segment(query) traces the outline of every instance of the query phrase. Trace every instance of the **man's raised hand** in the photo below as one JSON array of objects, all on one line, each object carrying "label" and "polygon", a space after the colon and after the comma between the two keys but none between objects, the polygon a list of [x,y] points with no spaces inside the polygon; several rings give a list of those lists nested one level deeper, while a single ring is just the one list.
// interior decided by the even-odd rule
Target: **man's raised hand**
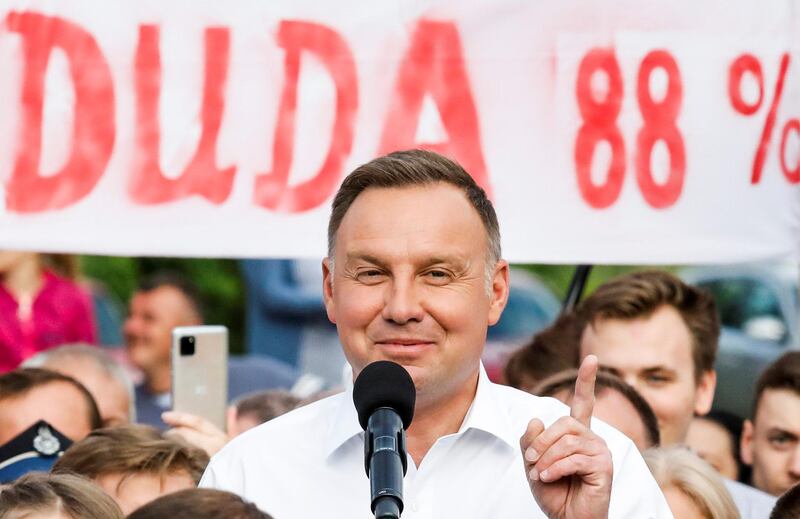
[{"label": "man's raised hand", "polygon": [[520,441],[528,481],[535,499],[548,517],[566,519],[601,519],[607,517],[610,499],[613,471],[611,454],[603,439],[591,431],[590,426],[595,397],[594,389],[599,360],[595,355],[588,355],[580,366],[569,416],[562,417],[546,428],[541,420],[535,418],[530,421],[527,429]]}]

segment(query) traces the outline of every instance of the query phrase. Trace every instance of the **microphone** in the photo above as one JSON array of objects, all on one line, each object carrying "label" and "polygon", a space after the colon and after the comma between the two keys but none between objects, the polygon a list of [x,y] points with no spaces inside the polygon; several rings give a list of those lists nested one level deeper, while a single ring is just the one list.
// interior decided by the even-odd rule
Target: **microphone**
[{"label": "microphone", "polygon": [[407,371],[401,365],[388,361],[377,361],[366,366],[354,382],[353,397],[360,425],[365,431],[365,468],[370,480],[371,496],[371,509],[377,519],[399,519],[403,509],[403,478],[407,469],[405,429],[409,426],[413,418],[416,395],[414,383]]}]

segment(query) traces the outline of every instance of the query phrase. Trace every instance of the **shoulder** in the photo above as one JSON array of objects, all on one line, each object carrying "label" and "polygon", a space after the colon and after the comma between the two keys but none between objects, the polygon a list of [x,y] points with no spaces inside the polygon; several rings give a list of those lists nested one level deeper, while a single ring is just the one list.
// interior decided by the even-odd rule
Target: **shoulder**
[{"label": "shoulder", "polygon": [[554,398],[537,396],[508,386],[492,383],[491,389],[499,407],[509,416],[510,420],[514,423],[524,420],[526,425],[531,418],[538,418],[544,422],[546,426],[561,417],[569,414],[569,408],[561,402]]},{"label": "shoulder", "polygon": [[239,458],[255,451],[262,452],[266,449],[280,453],[287,445],[297,445],[307,437],[316,441],[328,430],[332,419],[345,397],[345,393],[339,393],[291,411],[245,432],[233,439],[216,455],[212,461]]},{"label": "shoulder", "polygon": [[[550,397],[540,397],[511,387],[498,384],[492,384],[492,390],[498,403],[509,417],[511,423],[517,425],[522,424],[521,435],[531,418],[538,418],[548,427],[561,417],[569,416],[570,408],[557,399]],[[615,457],[619,457],[629,451],[633,444],[627,437],[617,430],[599,419],[593,417],[591,427],[594,432],[604,439]]]},{"label": "shoulder", "polygon": [[743,518],[756,517],[766,517],[775,505],[777,498],[745,484],[727,479],[723,479],[724,484],[733,499]]}]

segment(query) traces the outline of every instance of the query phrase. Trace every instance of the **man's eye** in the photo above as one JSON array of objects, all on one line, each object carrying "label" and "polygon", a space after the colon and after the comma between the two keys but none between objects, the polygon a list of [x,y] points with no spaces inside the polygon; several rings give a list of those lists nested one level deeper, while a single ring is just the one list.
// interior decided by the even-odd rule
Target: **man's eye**
[{"label": "man's eye", "polygon": [[769,443],[773,446],[777,448],[785,448],[789,447],[792,442],[793,444],[793,438],[788,435],[784,434],[776,434],[778,435],[773,435],[768,438]]},{"label": "man's eye", "polygon": [[452,276],[451,276],[449,272],[442,270],[432,270],[425,273],[425,277],[431,281],[435,283],[444,283],[450,280]]},{"label": "man's eye", "polygon": [[384,274],[382,271],[375,269],[369,269],[358,272],[357,277],[358,280],[365,283],[374,283],[379,281],[384,278]]},{"label": "man's eye", "polygon": [[645,378],[648,383],[654,385],[659,385],[668,383],[670,380],[669,376],[658,374],[648,374]]}]

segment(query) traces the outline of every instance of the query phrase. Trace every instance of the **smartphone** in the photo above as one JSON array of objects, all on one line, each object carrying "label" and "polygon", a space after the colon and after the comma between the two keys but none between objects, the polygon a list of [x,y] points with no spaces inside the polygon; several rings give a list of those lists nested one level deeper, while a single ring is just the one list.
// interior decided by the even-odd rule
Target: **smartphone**
[{"label": "smartphone", "polygon": [[225,417],[228,398],[227,392],[228,384],[228,329],[224,326],[205,326],[175,327],[172,333],[172,405],[174,410],[198,415],[209,420],[221,430],[225,431]]}]

